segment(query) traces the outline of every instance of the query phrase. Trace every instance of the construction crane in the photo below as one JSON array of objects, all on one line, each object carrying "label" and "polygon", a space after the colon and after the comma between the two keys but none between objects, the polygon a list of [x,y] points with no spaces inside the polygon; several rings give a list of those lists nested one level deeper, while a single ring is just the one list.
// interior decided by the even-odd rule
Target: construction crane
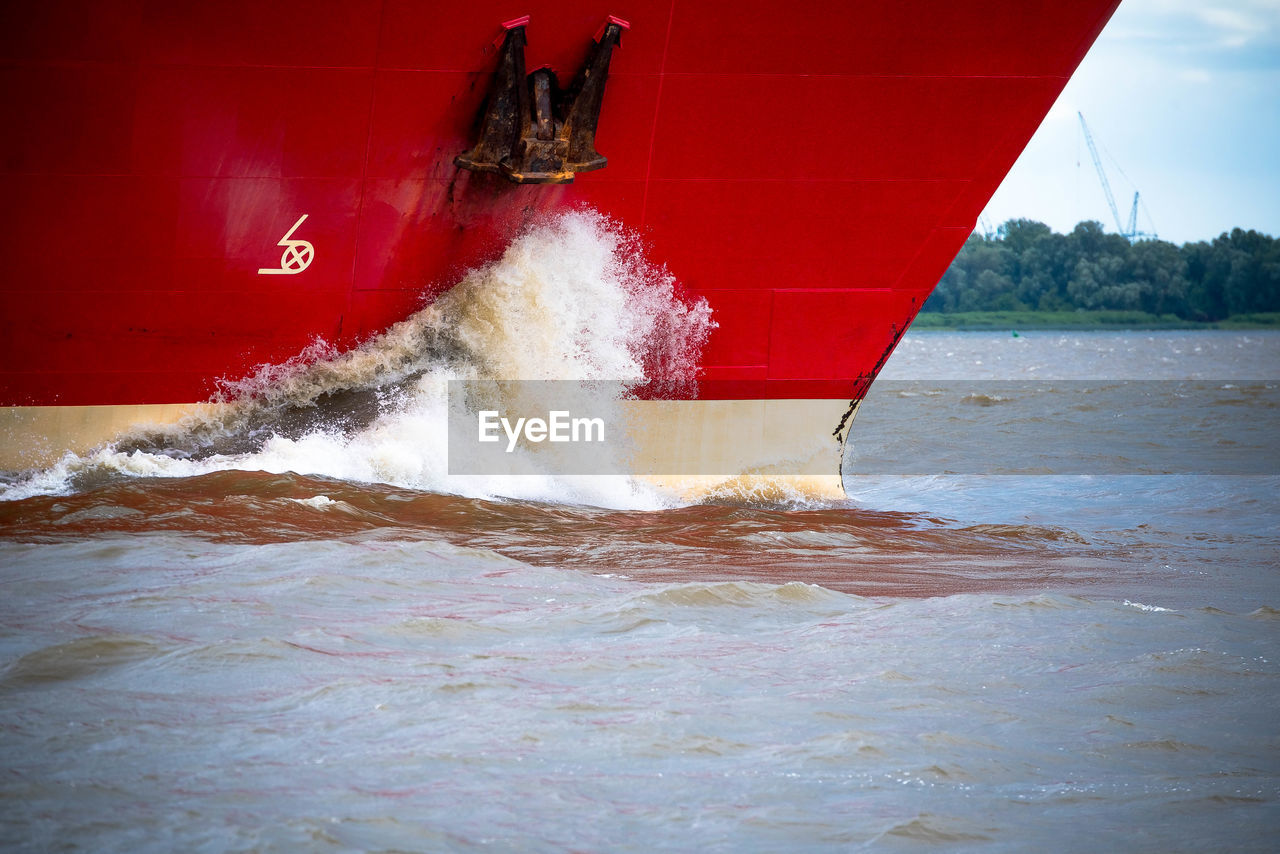
[{"label": "construction crane", "polygon": [[1091,133],[1082,112],[1077,112],[1086,143],[1095,167],[1108,204],[1115,220],[1118,232],[1127,239],[1132,240],[1137,237],[1156,236],[1139,233],[1137,227],[1137,216],[1140,199],[1140,194],[1135,189],[1132,207],[1129,214],[1127,226],[1123,223],[1098,152]]},{"label": "construction crane", "polygon": [[992,240],[996,237],[997,233],[986,216],[983,214],[978,217],[978,224],[983,233],[984,237],[988,240]]}]

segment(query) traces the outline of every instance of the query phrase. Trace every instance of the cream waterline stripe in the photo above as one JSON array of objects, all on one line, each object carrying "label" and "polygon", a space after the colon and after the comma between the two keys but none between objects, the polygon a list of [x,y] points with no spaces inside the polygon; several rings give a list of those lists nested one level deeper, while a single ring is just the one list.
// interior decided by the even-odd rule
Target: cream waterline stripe
[{"label": "cream waterline stripe", "polygon": [[[819,498],[843,496],[839,473],[841,445],[831,434],[851,405],[847,399],[619,401],[635,456],[635,469],[642,479],[689,499],[704,496],[770,499],[775,493]],[[19,471],[49,466],[69,451],[80,454],[103,445],[125,433],[140,429],[173,425],[189,417],[211,416],[222,403],[30,407],[0,407],[0,470]]]},{"label": "cream waterline stripe", "polygon": [[633,458],[635,471],[669,476],[716,477],[723,479],[745,475],[783,474],[820,475],[839,473],[841,447],[832,434],[850,405],[848,399],[752,399],[748,400],[626,400],[619,402],[626,421],[625,429],[636,450]]},{"label": "cream waterline stripe", "polygon": [[224,404],[186,403],[182,404],[155,404],[6,407],[0,408],[0,471],[20,471],[41,468],[52,464],[68,452],[82,454],[135,429],[173,425],[190,416],[208,414]]}]

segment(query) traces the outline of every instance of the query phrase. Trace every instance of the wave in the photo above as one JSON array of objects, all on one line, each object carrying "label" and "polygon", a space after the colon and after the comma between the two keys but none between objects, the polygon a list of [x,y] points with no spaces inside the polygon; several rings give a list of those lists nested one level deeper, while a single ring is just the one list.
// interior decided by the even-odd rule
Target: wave
[{"label": "wave", "polygon": [[30,474],[0,490],[0,498],[14,499],[79,490],[113,477],[188,477],[231,469],[316,475],[478,497],[507,497],[637,508],[668,506],[674,500],[648,485],[624,476],[552,476],[534,459],[516,460],[521,476],[458,476],[449,474],[447,452],[447,388],[450,380],[562,380],[618,383],[621,397],[643,389],[656,394],[685,394],[694,386],[700,353],[714,324],[706,300],[688,297],[666,268],[647,262],[638,236],[590,209],[540,219],[515,239],[497,262],[471,271],[434,303],[347,352],[321,339],[283,363],[262,366],[246,378],[224,381],[211,403],[175,426],[135,433],[86,455],[69,454],[47,470]]}]

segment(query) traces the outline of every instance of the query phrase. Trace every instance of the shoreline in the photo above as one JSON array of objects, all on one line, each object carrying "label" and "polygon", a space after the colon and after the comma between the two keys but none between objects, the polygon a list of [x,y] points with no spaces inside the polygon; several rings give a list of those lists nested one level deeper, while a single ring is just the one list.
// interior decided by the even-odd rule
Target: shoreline
[{"label": "shoreline", "polygon": [[909,327],[911,331],[973,331],[1030,330],[1111,331],[1122,330],[1145,331],[1176,330],[1257,330],[1280,329],[1280,313],[1243,314],[1216,321],[1201,321],[1185,320],[1172,315],[1155,315],[1143,312],[1106,310],[1050,312],[1026,311],[984,311],[947,313],[937,312],[921,312]]}]

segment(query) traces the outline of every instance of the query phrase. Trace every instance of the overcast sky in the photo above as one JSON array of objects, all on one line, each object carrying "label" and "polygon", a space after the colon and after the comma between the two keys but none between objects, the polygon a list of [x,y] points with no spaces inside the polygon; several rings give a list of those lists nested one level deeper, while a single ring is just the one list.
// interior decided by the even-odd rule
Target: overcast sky
[{"label": "overcast sky", "polygon": [[1097,219],[1110,231],[1117,230],[1084,140],[1077,114],[1082,111],[1097,144],[1123,221],[1127,223],[1135,189],[1141,193],[1138,228],[1176,243],[1212,238],[1236,226],[1280,236],[1280,0],[1124,0],[1027,148],[986,209],[985,218],[993,227],[1015,216],[1048,222],[1056,231],[1068,231],[1080,220]]}]

